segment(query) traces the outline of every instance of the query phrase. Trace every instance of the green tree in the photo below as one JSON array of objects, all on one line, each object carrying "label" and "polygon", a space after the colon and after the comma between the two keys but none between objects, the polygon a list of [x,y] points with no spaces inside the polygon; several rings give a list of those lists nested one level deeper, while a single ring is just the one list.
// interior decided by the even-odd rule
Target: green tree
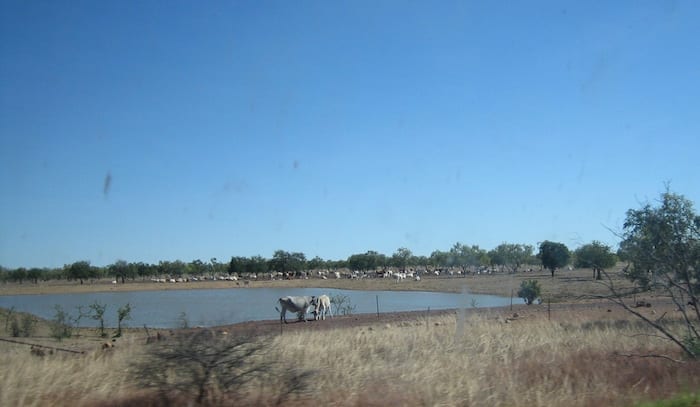
[{"label": "green tree", "polygon": [[160,261],[158,266],[158,270],[161,275],[165,275],[174,278],[181,277],[187,270],[187,264],[179,260],[174,261]]},{"label": "green tree", "polygon": [[575,250],[574,255],[574,265],[578,268],[592,268],[595,280],[601,280],[601,272],[605,269],[612,267],[616,264],[617,257],[611,251],[610,247],[598,241],[592,241],[594,242],[582,246]]},{"label": "green tree", "polygon": [[550,270],[553,278],[556,269],[563,267],[568,264],[571,255],[569,249],[562,243],[545,241],[540,244],[538,256],[544,267]]},{"label": "green tree", "polygon": [[386,256],[375,251],[368,251],[363,254],[355,254],[350,256],[347,260],[347,266],[353,270],[364,271],[372,271],[377,269],[386,267],[388,262]]},{"label": "green tree", "polygon": [[120,337],[122,333],[121,329],[122,327],[122,322],[123,320],[127,320],[131,318],[131,308],[130,303],[128,303],[122,307],[118,308],[118,324],[116,336]]},{"label": "green tree", "polygon": [[448,266],[460,266],[466,276],[469,267],[477,267],[480,263],[480,259],[485,252],[482,248],[481,250],[478,245],[467,246],[458,242],[453,245],[449,252],[448,261]]},{"label": "green tree", "polygon": [[28,273],[26,269],[22,267],[21,267],[11,271],[10,275],[11,280],[18,282],[22,284],[24,280],[28,278]]},{"label": "green tree", "polygon": [[124,284],[127,277],[133,279],[135,276],[137,271],[135,265],[130,264],[123,260],[119,260],[114,263],[108,266],[109,274],[115,277],[116,281],[121,280],[121,283]]},{"label": "green tree", "polygon": [[537,280],[523,280],[517,293],[518,297],[523,298],[527,305],[531,305],[536,299],[541,297],[541,288]]},{"label": "green tree", "polygon": [[291,255],[289,252],[282,250],[276,250],[273,255],[269,262],[269,269],[278,272],[283,273],[287,272],[292,271],[291,264]]},{"label": "green tree", "polygon": [[261,256],[257,255],[245,259],[244,272],[254,274],[267,273],[269,269],[268,266],[268,261]]},{"label": "green tree", "polygon": [[300,252],[292,252],[290,258],[290,265],[291,269],[296,272],[302,271],[307,269],[307,261],[304,253]]},{"label": "green tree", "polygon": [[448,267],[448,262],[449,254],[450,253],[438,250],[433,251],[428,259],[428,263],[432,266],[437,268],[440,267]]},{"label": "green tree", "polygon": [[318,256],[315,256],[314,258],[308,261],[307,265],[309,270],[316,270],[321,269],[326,267],[326,262]]},{"label": "green tree", "polygon": [[408,249],[403,247],[398,249],[392,256],[390,262],[392,266],[397,267],[401,272],[405,271],[406,267],[409,263],[410,259],[413,257],[412,252]]},{"label": "green tree", "polygon": [[144,281],[146,277],[157,275],[158,269],[157,271],[157,266],[152,265],[141,262],[139,262],[134,265],[137,275],[143,279]]},{"label": "green tree", "polygon": [[696,213],[691,202],[683,196],[671,192],[667,189],[662,195],[657,207],[647,204],[640,209],[627,211],[620,247],[629,264],[626,270],[626,276],[643,290],[655,289],[664,293],[672,299],[683,316],[685,327],[684,334],[679,334],[670,330],[659,321],[652,320],[630,308],[621,299],[622,295],[611,286],[614,301],[661,332],[664,336],[682,348],[686,355],[696,359],[700,357],[700,302],[698,296],[700,289],[700,217]]},{"label": "green tree", "polygon": [[207,273],[208,269],[207,265],[203,263],[200,259],[197,259],[190,262],[187,267],[190,275],[199,276],[203,275]]},{"label": "green tree", "polygon": [[242,275],[245,271],[246,261],[247,263],[248,259],[244,257],[239,257],[233,256],[229,262],[228,271],[227,271],[229,275]]},{"label": "green tree", "polygon": [[81,285],[83,284],[85,279],[92,278],[95,274],[95,272],[89,261],[78,261],[68,266],[67,273],[68,279],[75,280],[79,280]]},{"label": "green tree", "polygon": [[92,310],[91,318],[100,322],[99,326],[100,336],[105,337],[106,336],[104,322],[104,316],[107,306],[106,304],[102,304],[96,301],[88,307]]},{"label": "green tree", "polygon": [[525,244],[518,244],[502,243],[493,250],[493,254],[489,253],[492,261],[507,268],[512,273],[517,272],[522,265],[529,261],[533,253],[533,247]]},{"label": "green tree", "polygon": [[27,277],[28,279],[33,281],[34,284],[38,284],[39,277],[40,278],[41,278],[43,274],[43,270],[42,270],[38,268],[30,268],[27,272]]},{"label": "green tree", "polygon": [[269,265],[269,269],[282,273],[289,272],[298,272],[306,269],[306,259],[304,254],[300,252],[291,253],[283,250],[276,250],[272,258],[268,263]]},{"label": "green tree", "polygon": [[213,257],[212,257],[209,264],[213,274],[219,275],[226,274],[227,272],[228,265],[226,263],[222,263],[218,262],[217,258]]}]

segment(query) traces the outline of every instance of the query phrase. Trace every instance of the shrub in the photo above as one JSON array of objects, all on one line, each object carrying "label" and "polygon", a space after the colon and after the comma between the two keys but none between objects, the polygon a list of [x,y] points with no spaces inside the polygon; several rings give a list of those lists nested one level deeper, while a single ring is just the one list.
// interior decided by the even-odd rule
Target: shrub
[{"label": "shrub", "polygon": [[99,328],[100,336],[105,338],[107,335],[105,331],[104,320],[104,316],[107,306],[106,304],[102,304],[96,301],[88,307],[93,311],[91,318],[100,322]]},{"label": "shrub", "polygon": [[128,319],[127,320],[131,318],[131,308],[130,303],[128,303],[124,306],[119,308],[118,311],[118,323],[117,332],[115,336],[120,337],[122,333],[122,321],[126,319]]},{"label": "shrub", "polygon": [[132,379],[141,387],[151,388],[157,392],[164,405],[183,403],[201,405],[222,405],[241,396],[243,387],[254,380],[260,383],[274,381],[281,386],[280,402],[292,395],[302,393],[308,388],[311,376],[310,372],[291,368],[273,369],[277,363],[262,356],[267,344],[263,341],[244,336],[227,335],[211,330],[198,330],[175,336],[172,340],[149,349],[144,357],[138,358],[133,362]]},{"label": "shrub", "polygon": [[179,314],[177,321],[178,325],[178,328],[183,329],[188,329],[190,324],[187,315],[184,311]]},{"label": "shrub", "polygon": [[55,310],[54,318],[51,322],[50,326],[51,336],[60,342],[63,338],[67,338],[71,336],[71,332],[70,317],[63,309],[60,305],[56,304],[54,308]]},{"label": "shrub", "polygon": [[36,321],[33,315],[29,314],[25,314],[21,317],[20,326],[20,331],[21,335],[25,337],[29,337],[33,335],[34,331],[35,331]]},{"label": "shrub", "polygon": [[10,325],[10,329],[12,337],[19,337],[20,335],[20,328],[18,320],[16,316],[14,316],[11,321]]},{"label": "shrub", "polygon": [[354,313],[356,306],[351,304],[350,298],[345,295],[339,294],[331,297],[331,304],[335,306],[335,311],[336,315],[350,315]]},{"label": "shrub", "polygon": [[524,300],[527,305],[531,305],[535,300],[541,296],[541,288],[537,280],[526,280],[521,282],[521,286],[517,293],[519,297],[524,299]]}]

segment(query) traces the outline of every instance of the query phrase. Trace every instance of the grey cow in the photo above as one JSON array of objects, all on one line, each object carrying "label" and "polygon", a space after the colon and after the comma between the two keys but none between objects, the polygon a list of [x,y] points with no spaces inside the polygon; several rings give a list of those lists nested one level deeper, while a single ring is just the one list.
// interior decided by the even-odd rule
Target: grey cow
[{"label": "grey cow", "polygon": [[299,321],[306,321],[305,315],[308,313],[311,308],[316,306],[317,297],[313,296],[287,296],[279,298],[279,303],[281,307],[280,314],[280,321],[286,323],[287,323],[286,316],[287,311],[297,313]]}]

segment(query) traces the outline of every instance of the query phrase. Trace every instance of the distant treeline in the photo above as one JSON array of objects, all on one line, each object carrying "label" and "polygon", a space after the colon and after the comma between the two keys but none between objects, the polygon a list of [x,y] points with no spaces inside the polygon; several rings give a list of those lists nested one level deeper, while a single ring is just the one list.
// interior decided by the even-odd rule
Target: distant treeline
[{"label": "distant treeline", "polygon": [[[123,283],[128,279],[132,280],[166,276],[173,278],[187,276],[258,275],[268,273],[295,273],[313,270],[336,270],[345,269],[361,271],[370,271],[391,268],[402,270],[409,268],[461,268],[464,272],[488,269],[510,272],[520,271],[524,266],[541,266],[549,269],[563,267],[572,261],[578,267],[592,267],[588,264],[601,264],[592,257],[608,256],[609,262],[617,259],[608,246],[595,242],[582,246],[571,254],[563,243],[542,242],[536,255],[532,245],[504,243],[489,251],[482,249],[477,245],[465,245],[457,242],[447,251],[436,250],[429,256],[416,256],[407,248],[399,248],[390,256],[373,251],[352,255],[344,260],[324,260],[317,256],[308,260],[304,253],[278,250],[268,259],[258,256],[247,257],[233,256],[229,262],[219,262],[215,257],[206,262],[198,259],[190,262],[177,261],[161,261],[157,264],[119,260],[112,264],[102,267],[94,266],[84,260],[65,265],[61,268],[21,268],[11,269],[0,267],[0,281],[21,283],[54,280],[73,280],[81,282],[109,277]],[[549,247],[557,249],[556,265],[548,260]]]}]

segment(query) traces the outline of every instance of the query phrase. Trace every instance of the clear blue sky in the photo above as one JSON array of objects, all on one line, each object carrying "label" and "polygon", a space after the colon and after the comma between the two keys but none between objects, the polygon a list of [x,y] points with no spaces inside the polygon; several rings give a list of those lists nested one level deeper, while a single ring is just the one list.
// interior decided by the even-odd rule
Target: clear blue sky
[{"label": "clear blue sky", "polygon": [[83,259],[104,266],[119,259],[155,263],[161,260],[228,259],[234,255],[271,257],[276,249],[305,252],[307,258],[342,259],[371,249],[389,255],[402,246],[421,256],[449,248],[456,242],[492,249],[502,242],[536,244],[544,240],[560,241],[572,249],[596,239],[614,246],[627,210],[657,199],[669,181],[672,190],[700,204],[700,1],[471,2],[375,1],[184,2],[2,1],[0,11],[0,265],[7,267],[57,267]]}]

